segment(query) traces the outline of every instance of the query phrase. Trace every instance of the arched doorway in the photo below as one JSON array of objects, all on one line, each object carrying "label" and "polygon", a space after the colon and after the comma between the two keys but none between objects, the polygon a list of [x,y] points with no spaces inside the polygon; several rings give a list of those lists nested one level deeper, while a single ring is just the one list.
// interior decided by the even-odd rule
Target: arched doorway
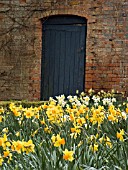
[{"label": "arched doorway", "polygon": [[57,16],[52,16],[42,22],[43,23],[42,30],[42,61],[41,70],[42,68],[41,75],[41,100],[48,100],[48,98],[54,96],[62,94],[68,95],[70,94],[72,95],[76,93],[76,90],[83,91],[84,91],[85,75],[85,54],[87,25],[87,21],[85,18],[71,15],[59,15]]}]

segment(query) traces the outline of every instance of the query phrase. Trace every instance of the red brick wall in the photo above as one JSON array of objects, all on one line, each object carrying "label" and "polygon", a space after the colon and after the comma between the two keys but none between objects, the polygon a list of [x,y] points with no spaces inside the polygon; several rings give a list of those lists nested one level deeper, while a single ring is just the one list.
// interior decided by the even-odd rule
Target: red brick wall
[{"label": "red brick wall", "polygon": [[85,78],[86,78],[85,87],[86,91],[91,88],[98,90],[102,89],[107,91],[108,90],[113,89],[126,92],[128,96],[128,0],[55,0],[4,0],[0,2],[0,66],[0,100],[8,100],[13,99],[36,100],[40,99],[41,54],[42,44],[41,35],[42,37],[42,28],[40,19],[51,15],[68,14],[81,16],[87,18],[88,22],[86,52],[86,71]]}]

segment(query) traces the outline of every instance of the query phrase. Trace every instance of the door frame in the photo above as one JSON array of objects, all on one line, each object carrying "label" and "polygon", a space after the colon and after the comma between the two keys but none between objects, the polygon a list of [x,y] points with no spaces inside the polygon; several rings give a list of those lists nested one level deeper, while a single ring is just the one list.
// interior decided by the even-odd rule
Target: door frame
[{"label": "door frame", "polygon": [[[86,45],[87,29],[87,19],[85,17],[81,17],[76,15],[53,15],[51,16],[47,17],[49,18],[43,18],[42,21],[42,52],[41,67],[41,88],[40,93],[41,93],[40,97],[42,101],[43,97],[42,84],[43,75],[42,74],[42,68],[43,52],[43,28],[44,24],[48,25],[52,24],[50,25],[60,25],[65,24],[63,25],[67,24],[71,25],[75,24],[73,25],[77,24],[84,25],[86,27],[85,32],[85,45],[84,49],[85,47],[84,56],[84,75],[83,86],[83,90],[85,90],[85,74],[86,74],[85,72],[86,68],[85,70],[86,62]],[[60,19],[61,17],[66,18],[62,21],[59,20],[59,23],[58,21],[59,17]],[[67,16],[70,19],[68,20],[67,21]],[[54,23],[52,19],[52,18],[54,18]],[[75,17],[75,20],[72,19]],[[55,19],[56,16],[56,21]]]}]

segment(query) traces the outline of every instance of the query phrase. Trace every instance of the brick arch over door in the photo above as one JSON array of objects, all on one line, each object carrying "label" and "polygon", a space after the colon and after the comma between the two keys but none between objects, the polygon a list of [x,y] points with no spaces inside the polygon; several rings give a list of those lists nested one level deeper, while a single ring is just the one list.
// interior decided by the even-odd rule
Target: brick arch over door
[{"label": "brick arch over door", "polygon": [[44,100],[48,100],[49,97],[58,95],[63,94],[67,95],[71,94],[71,95],[75,94],[76,90],[83,91],[84,91],[85,77],[85,61],[86,57],[85,55],[86,39],[87,25],[87,21],[85,18],[77,16],[71,15],[58,15],[54,16],[50,16],[49,18],[43,20],[42,23],[42,53],[41,76],[41,99]]}]

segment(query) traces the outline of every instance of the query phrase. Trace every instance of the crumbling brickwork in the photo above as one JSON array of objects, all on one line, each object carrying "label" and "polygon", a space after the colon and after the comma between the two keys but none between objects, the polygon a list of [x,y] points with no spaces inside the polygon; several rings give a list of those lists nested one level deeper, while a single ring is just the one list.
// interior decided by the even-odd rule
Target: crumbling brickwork
[{"label": "crumbling brickwork", "polygon": [[12,99],[23,100],[40,100],[40,94],[41,61],[42,39],[42,28],[41,19],[44,17],[48,17],[52,15],[58,15],[62,14],[69,15],[76,15],[84,17],[88,20],[87,27],[86,53],[85,74],[85,90],[92,88],[96,90],[108,90],[113,89],[126,92],[128,94],[128,0],[55,0],[2,0],[0,3],[0,100],[8,100]]}]

